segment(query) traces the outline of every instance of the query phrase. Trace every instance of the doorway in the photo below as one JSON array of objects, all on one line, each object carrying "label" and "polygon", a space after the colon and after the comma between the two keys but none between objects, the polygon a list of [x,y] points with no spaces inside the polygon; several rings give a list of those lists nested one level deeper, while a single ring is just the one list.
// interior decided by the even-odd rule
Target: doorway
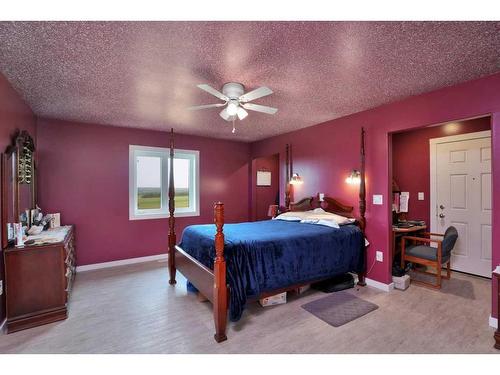
[{"label": "doorway", "polygon": [[252,182],[251,221],[267,220],[271,218],[269,215],[269,205],[279,205],[279,154],[274,154],[269,156],[256,158],[252,160],[252,166],[251,170],[252,176],[251,180]]},{"label": "doorway", "polygon": [[[458,121],[391,134],[391,176],[393,187],[393,224],[399,220],[412,222],[426,227],[422,231],[442,233],[451,225],[455,226],[459,233],[459,239],[452,253],[452,269],[477,275],[491,277],[492,228],[491,223],[491,159],[491,123],[491,117],[486,117]],[[392,252],[397,256],[401,245],[394,227],[392,230],[393,244]],[[435,186],[438,179],[443,190],[438,200]],[[436,168],[436,155],[432,151],[440,151],[440,169]],[[467,209],[474,210],[474,218],[468,218]],[[445,167],[450,164],[457,169],[445,172]],[[456,143],[471,138],[471,143]],[[469,261],[465,258],[469,258],[471,265],[465,265]],[[459,170],[459,165],[466,169]],[[438,172],[440,177],[435,177]]]},{"label": "doorway", "polygon": [[458,239],[451,257],[451,269],[485,277],[491,277],[492,261],[492,229],[491,152],[491,130],[430,139],[430,168],[431,172],[430,189],[431,232],[442,233],[450,226],[454,226],[459,234]]}]

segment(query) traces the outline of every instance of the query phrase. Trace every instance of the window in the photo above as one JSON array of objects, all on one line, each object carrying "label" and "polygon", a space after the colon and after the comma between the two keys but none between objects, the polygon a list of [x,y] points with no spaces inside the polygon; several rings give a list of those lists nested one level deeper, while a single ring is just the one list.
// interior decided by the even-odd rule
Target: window
[{"label": "window", "polygon": [[[169,217],[168,204],[169,155],[169,149],[163,148],[129,145],[129,216],[130,220],[165,218]],[[174,154],[175,215],[176,216],[199,216],[199,151],[180,150],[175,149]]]}]

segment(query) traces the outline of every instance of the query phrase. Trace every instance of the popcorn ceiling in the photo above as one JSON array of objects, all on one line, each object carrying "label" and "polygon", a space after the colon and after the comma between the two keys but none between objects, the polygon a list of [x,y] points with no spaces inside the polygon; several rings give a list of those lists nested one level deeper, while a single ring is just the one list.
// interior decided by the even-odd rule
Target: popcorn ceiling
[{"label": "popcorn ceiling", "polygon": [[[0,69],[38,116],[139,128],[165,130],[173,126],[177,132],[245,141],[253,141],[302,128],[446,86],[500,72],[500,22],[0,22]],[[185,109],[192,105],[219,103],[218,99],[198,89],[195,84],[206,83],[220,90],[223,84],[230,81],[243,83],[248,91],[263,85],[270,87],[275,93],[254,103],[277,107],[280,111],[274,116],[249,111],[247,119],[238,122],[236,135],[231,133],[232,124],[219,118],[218,108],[192,112]]]}]

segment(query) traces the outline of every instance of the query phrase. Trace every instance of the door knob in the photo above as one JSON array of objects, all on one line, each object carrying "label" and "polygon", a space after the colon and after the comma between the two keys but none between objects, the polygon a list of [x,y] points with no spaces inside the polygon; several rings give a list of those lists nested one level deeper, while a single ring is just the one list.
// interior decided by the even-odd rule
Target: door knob
[{"label": "door knob", "polygon": [[439,218],[444,218],[445,216],[445,214],[441,213],[440,215],[439,213]]},{"label": "door knob", "polygon": [[444,209],[445,207],[445,206],[441,204],[439,207],[440,209]]}]

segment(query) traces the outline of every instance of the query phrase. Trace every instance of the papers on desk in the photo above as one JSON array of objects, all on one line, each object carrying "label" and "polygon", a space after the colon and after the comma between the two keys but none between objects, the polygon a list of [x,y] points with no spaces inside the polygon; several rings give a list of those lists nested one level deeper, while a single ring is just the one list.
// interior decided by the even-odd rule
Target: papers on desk
[{"label": "papers on desk", "polygon": [[409,196],[409,192],[401,192],[400,195],[400,207],[399,212],[407,213],[408,211]]},{"label": "papers on desk", "polygon": [[32,235],[28,236],[28,240],[33,240],[35,241],[34,245],[37,245],[51,243],[56,243],[64,241],[67,234],[70,229],[70,226],[63,226],[44,231],[36,235]]}]

